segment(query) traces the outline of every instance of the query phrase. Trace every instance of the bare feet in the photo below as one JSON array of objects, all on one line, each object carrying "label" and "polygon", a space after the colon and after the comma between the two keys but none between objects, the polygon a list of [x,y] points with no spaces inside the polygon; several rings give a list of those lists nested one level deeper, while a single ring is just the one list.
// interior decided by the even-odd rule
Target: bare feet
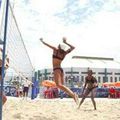
[{"label": "bare feet", "polygon": [[80,109],[80,103],[79,106],[78,105],[77,109]]},{"label": "bare feet", "polygon": [[79,102],[78,95],[75,93],[74,94],[74,100],[78,106]]}]

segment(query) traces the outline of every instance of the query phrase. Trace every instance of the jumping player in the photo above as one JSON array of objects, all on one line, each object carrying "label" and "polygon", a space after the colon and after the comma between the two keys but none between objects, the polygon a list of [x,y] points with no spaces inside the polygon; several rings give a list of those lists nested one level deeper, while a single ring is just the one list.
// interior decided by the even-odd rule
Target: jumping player
[{"label": "jumping player", "polygon": [[70,96],[73,98],[77,105],[78,103],[78,98],[77,94],[72,92],[68,87],[64,86],[64,73],[62,67],[61,69],[61,64],[67,54],[70,53],[74,48],[75,50],[75,47],[71,45],[67,42],[65,37],[63,37],[63,43],[69,46],[69,49],[65,50],[61,47],[64,47],[59,44],[58,47],[58,48],[52,46],[45,42],[44,42],[42,38],[40,38],[40,40],[43,44],[47,46],[53,50],[53,54],[52,58],[53,68],[54,80],[58,88],[64,91]]}]

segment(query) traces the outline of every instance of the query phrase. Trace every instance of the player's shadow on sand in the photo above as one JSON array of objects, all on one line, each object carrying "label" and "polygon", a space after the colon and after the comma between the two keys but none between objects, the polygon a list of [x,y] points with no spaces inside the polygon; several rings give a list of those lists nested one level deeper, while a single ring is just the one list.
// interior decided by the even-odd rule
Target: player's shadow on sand
[{"label": "player's shadow on sand", "polygon": [[87,112],[92,112],[97,110],[91,109],[82,109],[82,111]]}]

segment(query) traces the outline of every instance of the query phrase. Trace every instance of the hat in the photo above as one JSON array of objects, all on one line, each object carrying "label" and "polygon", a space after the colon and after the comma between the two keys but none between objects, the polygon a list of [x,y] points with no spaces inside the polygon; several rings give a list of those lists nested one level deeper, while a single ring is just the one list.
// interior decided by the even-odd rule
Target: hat
[{"label": "hat", "polygon": [[61,44],[59,44],[61,49],[64,50],[65,50],[66,46],[65,48],[65,45]]}]

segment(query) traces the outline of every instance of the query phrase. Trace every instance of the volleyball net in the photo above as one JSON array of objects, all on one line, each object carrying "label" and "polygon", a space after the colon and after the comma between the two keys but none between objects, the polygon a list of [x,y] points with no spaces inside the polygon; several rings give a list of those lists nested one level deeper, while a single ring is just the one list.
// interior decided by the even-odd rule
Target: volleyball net
[{"label": "volleyball net", "polygon": [[[28,79],[32,80],[33,73],[34,71],[32,70],[34,70],[30,59],[24,42],[20,31],[15,18],[12,8],[10,4],[9,2],[8,17],[7,28],[6,45],[6,54],[9,59],[9,69],[7,71],[6,75],[7,75],[9,74],[10,77],[10,74],[13,75],[13,74],[17,76],[22,77],[22,79],[26,79],[24,78],[28,77]],[[4,31],[5,21],[4,23],[5,19],[5,5],[3,2],[3,9],[1,9],[0,16],[0,46],[2,49],[2,42],[4,38]],[[8,76],[5,76],[7,77],[8,77]]]}]

